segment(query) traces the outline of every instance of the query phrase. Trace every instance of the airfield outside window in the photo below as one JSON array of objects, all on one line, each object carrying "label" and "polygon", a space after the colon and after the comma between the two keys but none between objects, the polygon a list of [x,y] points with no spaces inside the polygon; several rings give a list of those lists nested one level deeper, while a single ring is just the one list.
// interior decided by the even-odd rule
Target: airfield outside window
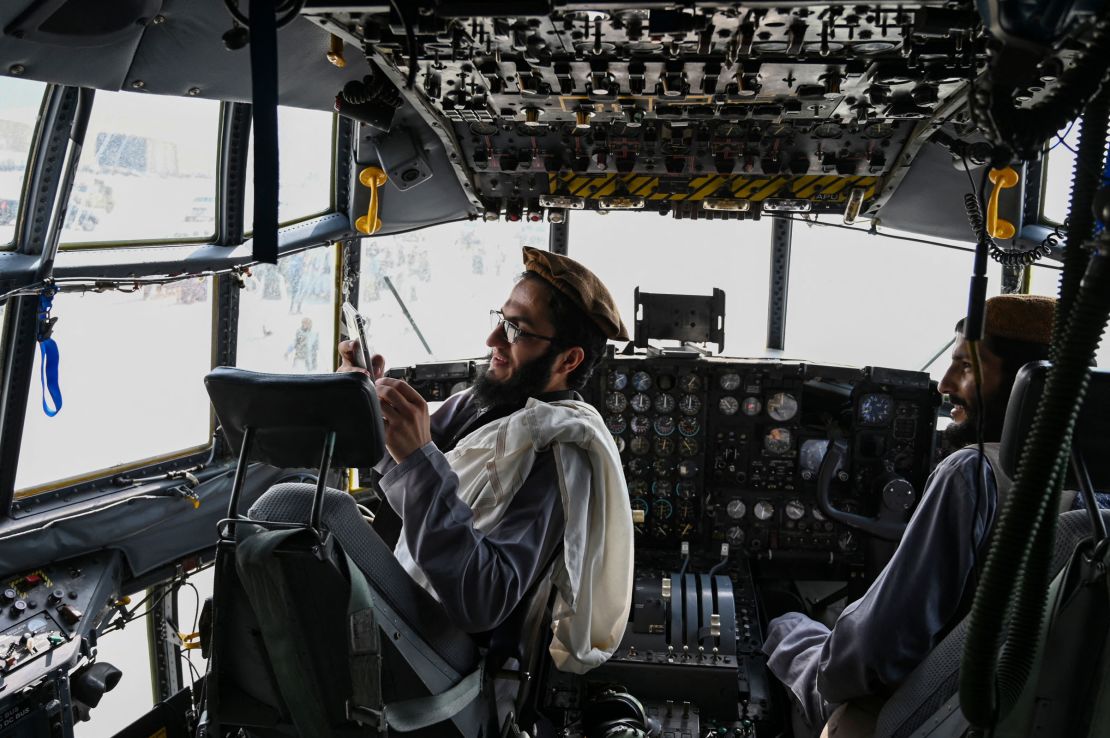
[{"label": "airfield outside window", "polygon": [[327,373],[333,370],[334,348],[337,342],[335,330],[336,247],[325,247],[282,257],[276,265],[259,264],[253,267],[241,293],[236,365],[252,370],[279,373]]},{"label": "airfield outside window", "polygon": [[29,157],[36,121],[45,87],[42,83],[5,77],[0,79],[0,249],[12,242],[27,162]]},{"label": "airfield outside window", "polygon": [[362,239],[358,309],[368,318],[367,338],[372,350],[384,356],[388,366],[396,367],[422,362],[484,356],[488,351],[484,343],[489,331],[489,308],[499,307],[513,287],[515,278],[523,272],[521,248],[525,246],[548,249],[548,226],[543,223],[512,223],[458,222],[397,235]]},{"label": "airfield outside window", "polygon": [[219,105],[217,101],[101,91],[96,94],[79,167],[70,197],[61,238],[62,244],[207,239],[215,234],[215,207]]},{"label": "airfield outside window", "polygon": [[194,278],[162,286],[149,286],[136,293],[60,294],[54,299],[52,315],[58,318],[53,334],[62,356],[59,377],[63,400],[61,411],[53,418],[44,415],[38,361],[36,354],[16,478],[17,497],[60,486],[59,482],[92,472],[130,466],[153,458],[166,457],[208,445],[210,436],[209,402],[201,380],[210,368],[212,324],[212,279]]},{"label": "airfield outside window", "polygon": [[679,220],[647,213],[599,213],[583,211],[571,215],[569,255],[594,271],[608,286],[630,331],[633,325],[634,289],[638,286],[642,292],[702,295],[711,295],[714,287],[726,292],[725,344],[724,354],[731,356],[763,356],[766,348],[770,255],[771,223],[767,218],[757,221],[701,221]]},{"label": "airfield outside window", "polygon": [[[331,203],[333,134],[334,115],[326,112],[284,107],[278,107],[279,171],[278,218],[280,223],[287,223],[329,211]],[[254,151],[252,134],[248,154],[245,193],[244,225],[247,232],[253,229],[254,188],[253,175]]]},{"label": "airfield outside window", "polygon": [[1049,145],[1049,150],[1045,157],[1045,170],[1042,194],[1042,214],[1045,220],[1055,224],[1062,224],[1068,215],[1072,178],[1079,138],[1080,123],[1077,121],[1057,133]]},{"label": "airfield outside window", "polygon": [[[955,324],[966,312],[968,281],[973,265],[973,253],[868,234],[869,223],[861,226],[857,232],[795,222],[793,231],[785,355],[814,361],[859,366],[871,365],[918,370],[953,337]],[[999,294],[1001,282],[1000,266],[991,260],[988,273],[990,295]],[[928,367],[938,381],[948,365],[948,350]]]}]

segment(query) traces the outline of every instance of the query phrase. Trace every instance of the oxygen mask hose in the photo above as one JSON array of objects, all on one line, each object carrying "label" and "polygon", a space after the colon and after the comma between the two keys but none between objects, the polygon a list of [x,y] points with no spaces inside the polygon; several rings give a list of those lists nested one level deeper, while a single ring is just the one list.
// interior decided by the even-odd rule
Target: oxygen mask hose
[{"label": "oxygen mask hose", "polygon": [[[1052,345],[1053,363],[1019,462],[1013,490],[1000,510],[993,540],[972,607],[960,675],[960,702],[964,715],[977,730],[988,730],[1005,717],[1018,701],[1032,670],[1045,613],[1047,589],[1051,574],[1048,570],[1058,503],[1076,419],[1087,387],[1090,365],[1110,313],[1110,238],[1105,232],[1096,240],[1089,240],[1094,224],[1090,209],[1097,184],[1086,181],[1085,173],[1102,171],[1107,119],[1106,95],[1090,106],[1080,150],[1085,156],[1077,161],[1072,216],[1073,229],[1069,241]],[[1083,262],[1087,262],[1085,275],[1076,275]],[[1075,209],[1086,202],[1086,213]],[[1099,109],[1101,123],[1093,116]]]}]

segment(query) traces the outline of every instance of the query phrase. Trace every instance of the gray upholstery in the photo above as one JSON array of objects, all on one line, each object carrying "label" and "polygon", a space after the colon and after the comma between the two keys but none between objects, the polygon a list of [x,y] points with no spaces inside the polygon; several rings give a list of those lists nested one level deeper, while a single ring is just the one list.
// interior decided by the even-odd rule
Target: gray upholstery
[{"label": "gray upholstery", "polygon": [[[886,703],[879,715],[875,734],[876,738],[902,738],[911,734],[933,716],[940,707],[958,691],[959,671],[968,624],[966,617],[933,650]],[[1090,536],[1091,524],[1087,511],[1072,511],[1059,516],[1050,572],[1055,575],[1067,564],[1079,542]],[[1102,510],[1103,518],[1110,527],[1110,511]]]}]

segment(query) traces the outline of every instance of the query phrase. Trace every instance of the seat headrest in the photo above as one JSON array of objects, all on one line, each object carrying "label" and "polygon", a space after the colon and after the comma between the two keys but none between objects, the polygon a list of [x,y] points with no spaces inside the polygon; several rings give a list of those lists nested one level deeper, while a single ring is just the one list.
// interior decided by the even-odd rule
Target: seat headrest
[{"label": "seat headrest", "polygon": [[[1110,455],[1105,452],[1110,446],[1110,370],[1092,369],[1087,391],[1079,415],[1074,438],[1074,447],[1082,456],[1088,468],[1092,483],[1096,490],[1110,489]],[[1000,446],[1000,460],[1004,473],[1011,478],[1015,477],[1022,448],[1032,426],[1035,411],[1043,393],[1050,363],[1046,361],[1028,363],[1019,370],[1008,404]],[[1075,483],[1069,474],[1068,487],[1075,488]]]},{"label": "seat headrest", "polygon": [[334,467],[366,468],[375,465],[384,455],[384,434],[379,403],[372,381],[362,373],[342,373],[311,375],[266,374],[232,367],[217,367],[205,377],[205,385],[228,443],[237,452],[241,449],[245,427],[252,427],[255,433],[249,458],[280,467],[317,467],[320,462],[326,432],[333,429],[337,434],[332,463]]}]

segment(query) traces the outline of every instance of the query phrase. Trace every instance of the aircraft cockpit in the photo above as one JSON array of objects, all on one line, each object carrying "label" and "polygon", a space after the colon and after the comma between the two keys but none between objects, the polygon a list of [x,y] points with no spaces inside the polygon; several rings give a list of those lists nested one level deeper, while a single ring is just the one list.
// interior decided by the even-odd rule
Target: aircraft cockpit
[{"label": "aircraft cockpit", "polygon": [[[358,3],[306,0],[16,0],[0,11],[0,738],[399,735],[627,737],[1101,735],[1107,723],[1106,567],[1110,354],[1103,341],[1110,296],[1110,4],[1102,0],[739,3],[420,0]],[[574,399],[599,430],[621,493],[610,530],[628,532],[627,614],[598,664],[564,669],[554,645],[578,576],[605,567],[564,538],[544,555],[508,618],[476,634],[444,619],[442,599],[413,573],[400,505],[386,494],[391,418],[374,381],[403,385],[434,414],[497,377],[501,339],[559,342],[501,306],[535,250],[580,265],[605,286],[628,334],[608,340]],[[867,643],[921,652],[896,681],[843,704],[868,714],[799,719],[807,700],[773,662],[784,613],[801,613],[827,633],[909,556],[900,545],[954,454],[974,455],[972,523],[920,561],[922,573],[971,540],[959,601],[923,647],[884,631]],[[1046,324],[1021,311],[991,344],[991,301],[1009,295],[1054,301]],[[384,378],[345,371],[349,339],[386,359]],[[1002,372],[1010,389],[984,421],[987,371]],[[990,362],[998,346],[1025,358],[1003,372]]]}]

